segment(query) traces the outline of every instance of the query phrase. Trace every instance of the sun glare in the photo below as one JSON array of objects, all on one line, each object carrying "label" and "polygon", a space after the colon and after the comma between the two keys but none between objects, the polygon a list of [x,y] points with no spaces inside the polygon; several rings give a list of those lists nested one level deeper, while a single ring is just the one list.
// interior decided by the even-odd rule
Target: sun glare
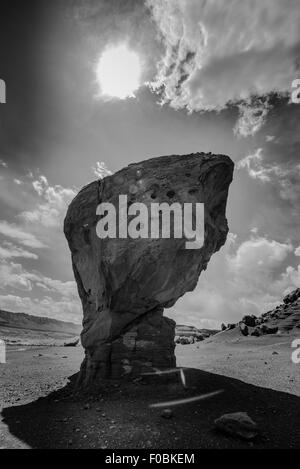
[{"label": "sun glare", "polygon": [[141,86],[141,63],[138,54],[131,50],[125,45],[126,44],[106,49],[101,56],[97,65],[96,71],[97,81],[100,87],[101,94],[107,96],[121,99],[125,99],[129,97],[134,97],[134,92]]}]

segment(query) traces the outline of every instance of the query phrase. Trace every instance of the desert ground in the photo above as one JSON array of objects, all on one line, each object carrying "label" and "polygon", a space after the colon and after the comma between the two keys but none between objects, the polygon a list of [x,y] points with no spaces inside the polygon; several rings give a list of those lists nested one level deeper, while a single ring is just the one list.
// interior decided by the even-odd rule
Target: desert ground
[{"label": "desert ground", "polygon": [[[219,334],[204,341],[189,345],[176,345],[177,366],[185,368],[186,389],[178,378],[168,383],[159,377],[155,377],[155,382],[143,379],[130,383],[106,383],[91,395],[77,394],[67,385],[69,377],[78,371],[83,357],[82,346],[72,347],[42,346],[36,347],[8,346],[6,364],[0,364],[0,403],[1,409],[0,448],[162,448],[300,448],[300,365],[291,361],[291,344],[296,334],[279,334],[261,337],[242,337],[234,331],[225,335]],[[214,420],[224,414],[243,410],[259,425],[260,435],[250,442],[217,432],[214,427]],[[181,398],[191,397],[222,389],[220,394],[206,400],[173,406],[171,418],[164,418],[163,408],[151,408],[150,404]]]}]

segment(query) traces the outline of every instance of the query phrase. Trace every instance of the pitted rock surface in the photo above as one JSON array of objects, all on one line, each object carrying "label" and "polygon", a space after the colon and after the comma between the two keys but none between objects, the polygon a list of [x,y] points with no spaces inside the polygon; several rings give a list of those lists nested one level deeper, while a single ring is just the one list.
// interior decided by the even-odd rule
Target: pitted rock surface
[{"label": "pitted rock surface", "polygon": [[[175,366],[174,345],[175,322],[163,316],[163,310],[174,305],[181,296],[195,288],[201,271],[206,269],[211,256],[225,243],[228,229],[225,213],[229,186],[233,176],[233,163],[228,156],[198,153],[184,156],[177,155],[160,157],[133,164],[102,180],[95,181],[83,188],[69,206],[64,225],[64,231],[71,251],[73,268],[83,308],[83,330],[81,336],[82,344],[85,349],[85,357],[80,374],[80,383],[86,385],[100,378],[118,378],[124,376],[136,376],[145,371],[168,368]],[[100,217],[96,214],[97,206],[104,201],[114,204],[118,216],[119,195],[127,195],[128,207],[135,202],[142,202],[150,209],[152,203],[204,203],[205,236],[203,246],[199,249],[185,249],[186,238],[138,238],[111,238],[101,239],[97,236],[96,227]]]}]

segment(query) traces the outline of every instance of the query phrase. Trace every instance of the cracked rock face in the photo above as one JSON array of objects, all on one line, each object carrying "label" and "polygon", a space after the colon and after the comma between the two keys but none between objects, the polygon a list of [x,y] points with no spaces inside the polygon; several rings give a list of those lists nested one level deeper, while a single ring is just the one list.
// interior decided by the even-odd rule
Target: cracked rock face
[{"label": "cracked rock face", "polygon": [[[69,206],[64,225],[64,231],[71,251],[73,268],[83,308],[83,330],[81,336],[82,344],[85,349],[85,358],[80,370],[80,385],[88,385],[101,378],[119,378],[125,376],[136,376],[157,368],[162,369],[175,366],[174,344],[175,322],[163,316],[163,310],[174,305],[179,297],[195,288],[201,271],[206,269],[209,259],[225,242],[228,230],[225,212],[229,185],[232,181],[233,163],[228,156],[199,153],[183,156],[164,156],[133,164],[102,180],[93,182],[81,190]],[[127,195],[127,207],[136,202],[142,202],[149,210],[149,228],[151,219],[150,208],[152,203],[204,203],[204,243],[200,249],[185,249],[186,238],[111,238],[99,239],[96,229],[100,216],[95,213],[100,203],[109,202],[114,205],[118,217],[119,195]]]}]

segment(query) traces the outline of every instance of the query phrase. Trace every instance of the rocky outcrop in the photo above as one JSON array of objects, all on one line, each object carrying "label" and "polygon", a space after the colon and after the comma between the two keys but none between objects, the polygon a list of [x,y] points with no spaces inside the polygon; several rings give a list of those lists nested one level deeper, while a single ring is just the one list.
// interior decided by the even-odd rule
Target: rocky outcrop
[{"label": "rocky outcrop", "polygon": [[259,318],[254,315],[245,315],[240,323],[234,324],[227,324],[229,325],[222,324],[221,329],[223,333],[239,326],[239,331],[245,336],[249,335],[259,337],[268,334],[275,334],[279,332],[291,332],[300,328],[300,288],[297,288],[283,298],[283,303],[275,307],[274,309],[262,314]]},{"label": "rocky outcrop", "polygon": [[[98,379],[137,375],[155,368],[166,368],[175,366],[174,347],[175,322],[163,316],[163,310],[174,305],[179,297],[195,288],[201,271],[206,269],[210,258],[225,242],[228,230],[225,213],[228,190],[232,178],[233,164],[228,156],[198,153],[185,156],[168,156],[151,159],[131,165],[104,179],[93,182],[81,190],[70,205],[65,219],[64,230],[71,251],[73,268],[83,308],[83,330],[81,336],[82,344],[85,349],[85,358],[81,368],[79,382],[85,386]],[[154,203],[205,203],[205,230],[203,246],[199,249],[186,249],[185,238],[123,238],[118,237],[101,239],[97,236],[96,227],[100,217],[96,213],[97,205],[103,202],[110,202],[116,207],[117,219],[120,214],[118,206],[119,195],[126,194],[128,207],[135,202],[143,202],[148,209]]]},{"label": "rocky outcrop", "polygon": [[288,332],[300,327],[300,287],[291,292],[283,298],[283,303],[279,305],[274,309],[265,313],[261,317],[261,328],[265,328],[265,333],[276,333],[277,331]]}]

